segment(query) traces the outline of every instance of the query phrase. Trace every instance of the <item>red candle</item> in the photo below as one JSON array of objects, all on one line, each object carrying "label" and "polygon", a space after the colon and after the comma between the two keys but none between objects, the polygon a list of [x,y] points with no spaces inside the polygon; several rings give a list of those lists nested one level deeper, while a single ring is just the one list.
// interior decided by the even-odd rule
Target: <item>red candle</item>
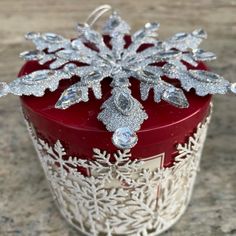
[{"label": "red candle", "polygon": [[[112,133],[107,131],[101,122],[97,120],[97,114],[99,113],[101,105],[110,95],[109,80],[104,81],[102,88],[104,95],[102,99],[98,100],[93,97],[86,103],[82,102],[72,106],[65,110],[59,110],[54,107],[56,102],[60,96],[62,91],[70,85],[75,82],[76,78],[72,81],[62,81],[59,88],[54,92],[47,91],[43,97],[25,96],[21,97],[22,106],[25,117],[33,124],[38,136],[52,145],[59,139],[66,148],[68,156],[76,156],[91,159],[93,155],[93,148],[98,148],[113,153],[118,149],[111,142]],[[151,93],[147,101],[142,102],[142,103],[149,117],[142,125],[140,130],[137,133],[139,139],[138,143],[131,151],[133,158],[143,159],[151,157],[161,153],[165,153],[164,164],[165,167],[172,165],[176,151],[176,144],[186,142],[187,138],[196,130],[197,125],[205,119],[209,112],[209,105],[211,100],[211,96],[200,97],[196,95],[194,91],[185,93],[189,103],[189,108],[179,109],[163,101],[159,103],[154,102]],[[27,62],[20,72],[19,76],[24,75],[36,70],[44,68],[36,62]],[[139,88],[137,82],[133,80],[132,85],[133,96],[140,100]],[[199,63],[197,69],[207,69],[203,63]],[[91,92],[90,96],[93,96]]]}]

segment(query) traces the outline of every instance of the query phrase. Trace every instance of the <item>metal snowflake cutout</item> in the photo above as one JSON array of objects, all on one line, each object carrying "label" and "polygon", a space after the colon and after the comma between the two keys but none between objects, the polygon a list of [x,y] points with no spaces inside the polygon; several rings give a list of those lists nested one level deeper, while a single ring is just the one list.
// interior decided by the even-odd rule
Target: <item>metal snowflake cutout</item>
[{"label": "metal snowflake cutout", "polygon": [[[89,92],[91,88],[97,100],[102,98],[101,82],[108,77],[112,78],[112,96],[102,104],[102,110],[98,115],[98,119],[102,121],[108,130],[114,132],[112,142],[119,148],[125,149],[133,147],[137,142],[135,131],[139,130],[142,123],[148,117],[141,104],[131,93],[129,78],[134,78],[140,81],[141,100],[146,100],[152,88],[154,92],[154,101],[159,102],[163,100],[179,108],[187,108],[189,104],[183,90],[189,91],[193,87],[199,96],[218,93],[223,94],[230,92],[236,93],[236,86],[213,72],[187,69],[186,63],[195,66],[200,62],[216,59],[215,54],[198,49],[199,44],[208,36],[202,29],[196,30],[191,33],[178,33],[165,41],[160,41],[157,37],[158,23],[147,23],[143,28],[132,35],[130,46],[126,45],[125,36],[130,34],[130,27],[115,11],[106,22],[101,33],[96,31],[87,23],[78,25],[79,36],[75,39],[71,40],[52,33],[29,33],[25,36],[36,45],[36,51],[23,52],[20,56],[27,61],[35,60],[42,64],[49,63],[49,69],[35,71],[30,74],[23,76],[8,84],[0,82],[0,97],[10,93],[17,95],[28,95],[43,96],[46,89],[54,91],[58,88],[60,80],[69,79],[73,76],[78,76],[78,82],[72,85],[62,93],[55,107],[61,109],[65,109],[76,103],[89,101]],[[181,83],[180,89],[162,79],[163,75],[173,79],[178,79]],[[108,35],[110,39],[109,45],[105,44],[103,35]],[[140,49],[143,44],[150,45],[145,49]],[[78,62],[85,66],[77,66]]]},{"label": "metal snowflake cutout", "polygon": [[73,164],[80,166],[82,166],[87,169],[91,176],[96,176],[104,186],[108,187],[109,184],[126,187],[133,187],[135,183],[131,177],[135,177],[131,175],[134,175],[138,173],[140,169],[144,162],[136,159],[134,160],[130,160],[131,154],[129,149],[125,150],[119,150],[113,154],[113,161],[111,161],[111,154],[101,150],[94,148],[93,150],[95,159],[90,161],[81,159],[73,161]]}]

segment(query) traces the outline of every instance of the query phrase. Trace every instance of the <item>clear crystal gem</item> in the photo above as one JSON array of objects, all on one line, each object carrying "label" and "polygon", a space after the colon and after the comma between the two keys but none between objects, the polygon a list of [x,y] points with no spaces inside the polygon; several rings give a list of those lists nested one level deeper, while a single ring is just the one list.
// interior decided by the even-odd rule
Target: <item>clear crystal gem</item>
[{"label": "clear crystal gem", "polygon": [[216,58],[215,54],[211,52],[207,52],[201,49],[195,49],[197,50],[193,50],[194,58],[197,60],[201,60],[203,61],[208,60],[212,60],[216,59]]},{"label": "clear crystal gem", "polygon": [[68,63],[70,64],[67,64],[64,66],[64,70],[65,72],[70,74],[74,74],[75,70],[77,67],[78,66],[72,63]]},{"label": "clear crystal gem", "polygon": [[86,30],[85,32],[84,30],[84,35],[87,40],[93,43],[95,43],[99,41],[99,35],[96,31]]},{"label": "clear crystal gem", "polygon": [[26,39],[31,40],[36,38],[40,36],[40,34],[35,32],[28,32],[25,36]]},{"label": "clear crystal gem", "polygon": [[149,22],[145,24],[145,29],[150,30],[157,30],[159,28],[160,24],[155,22],[149,23],[151,22]]},{"label": "clear crystal gem", "polygon": [[61,43],[63,40],[64,39],[60,36],[56,34],[52,33],[46,33],[43,35],[43,39],[51,43]]},{"label": "clear crystal gem", "polygon": [[191,74],[193,75],[195,79],[201,82],[204,82],[213,83],[217,84],[221,78],[220,76],[214,73],[208,71],[192,70],[191,69]]},{"label": "clear crystal gem", "polygon": [[115,27],[119,26],[120,23],[118,19],[114,19],[111,21],[111,25],[112,29],[117,28]]},{"label": "clear crystal gem", "polygon": [[201,29],[196,29],[198,30],[194,30],[192,34],[197,37],[202,39],[206,39],[207,38],[207,34],[205,30]]},{"label": "clear crystal gem", "polygon": [[167,60],[169,59],[179,57],[177,56],[181,55],[181,53],[177,51],[172,51],[168,50],[170,51],[165,51],[158,53],[158,56],[160,56],[162,60]]},{"label": "clear crystal gem", "polygon": [[97,82],[101,79],[102,75],[99,71],[91,71],[93,72],[89,73],[89,75],[88,75],[90,79],[89,83],[90,82],[92,83]]},{"label": "clear crystal gem", "polygon": [[75,55],[75,51],[70,49],[65,49],[67,50],[62,50],[56,53],[57,56],[61,58],[66,60],[70,60],[73,56],[74,53]]},{"label": "clear crystal gem", "polygon": [[120,34],[121,33],[122,35],[126,33],[129,33],[130,28],[129,26],[126,22],[122,20],[120,16],[119,17],[115,11],[109,18],[104,27],[103,28],[103,33],[105,34],[109,34],[115,36]]},{"label": "clear crystal gem", "polygon": [[89,27],[85,25],[87,24],[82,23],[78,23],[77,25],[77,29],[80,35],[81,34],[84,32],[85,27]]},{"label": "clear crystal gem", "polygon": [[176,34],[175,34],[174,38],[173,36],[174,40],[178,40],[177,41],[186,39],[188,35],[187,33],[178,33]]},{"label": "clear crystal gem", "polygon": [[236,94],[236,83],[232,83],[230,87],[231,92],[232,92]]},{"label": "clear crystal gem", "polygon": [[80,40],[76,39],[78,40],[73,40],[71,44],[72,48],[79,50],[81,49],[81,44],[82,44],[81,40]]},{"label": "clear crystal gem", "polygon": [[29,84],[29,85],[37,83],[39,83],[44,80],[49,80],[51,79],[50,76],[54,75],[55,72],[54,71],[42,70],[38,70],[40,71],[36,71],[30,74],[25,76],[22,80],[24,84]]},{"label": "clear crystal gem", "polygon": [[190,105],[189,104],[182,90],[172,87],[174,88],[170,88],[166,90],[165,90],[162,96],[162,99],[175,106],[181,108],[186,108]]},{"label": "clear crystal gem", "polygon": [[68,90],[62,95],[64,95],[62,99],[60,99],[60,100],[56,105],[57,108],[61,108],[64,109],[68,107],[75,102],[79,95],[81,97],[82,95],[80,90],[79,89],[76,93],[76,91],[71,89],[72,90]]},{"label": "clear crystal gem", "polygon": [[130,128],[126,127],[120,127],[122,128],[118,128],[114,133],[112,137],[112,141],[115,146],[121,149],[129,149],[133,147],[137,144],[138,139],[136,133],[131,130]]},{"label": "clear crystal gem", "polygon": [[115,97],[114,102],[116,106],[117,109],[124,115],[129,115],[133,108],[133,100],[129,94],[124,92],[120,92],[115,95]]},{"label": "clear crystal gem", "polygon": [[21,53],[20,56],[22,58],[27,61],[34,60],[39,60],[43,58],[44,54],[44,53],[37,50],[35,51],[26,51]]},{"label": "clear crystal gem", "polygon": [[65,109],[76,103],[78,103],[83,100],[84,102],[85,100],[83,94],[82,88],[78,88],[77,86],[74,86],[64,91],[60,98],[57,102],[55,106],[57,108],[61,109]]}]

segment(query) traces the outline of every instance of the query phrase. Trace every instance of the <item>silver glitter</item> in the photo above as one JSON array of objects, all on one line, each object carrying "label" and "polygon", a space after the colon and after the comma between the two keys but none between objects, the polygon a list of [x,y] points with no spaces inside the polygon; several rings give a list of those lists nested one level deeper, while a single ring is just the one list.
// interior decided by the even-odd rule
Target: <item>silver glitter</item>
[{"label": "silver glitter", "polygon": [[[142,108],[143,108],[139,101],[132,97],[128,88],[123,88],[122,90],[120,88],[114,88],[112,92],[112,96],[107,100],[104,102],[101,108],[103,109],[98,115],[98,119],[102,121],[106,126],[107,130],[111,131],[115,131],[116,130],[120,127],[127,127],[135,131],[139,130],[141,125],[145,119],[149,118],[148,117],[146,113]],[[125,104],[116,104],[118,103],[117,98],[120,98],[119,94],[122,92],[124,94],[121,96],[125,96],[125,100],[126,100]],[[129,109],[125,107],[125,106],[127,102],[127,106],[131,108]],[[128,100],[132,98],[132,101]]]},{"label": "silver glitter", "polygon": [[127,127],[120,127],[122,128],[118,128],[114,133],[112,137],[113,144],[118,148],[121,149],[129,149],[135,146],[137,142],[138,139],[136,133],[131,130]]},{"label": "silver glitter", "polygon": [[[98,100],[102,98],[101,82],[108,77],[112,78],[111,87],[111,97],[106,100],[101,107],[102,111],[98,115],[98,119],[104,123],[108,131],[115,131],[122,127],[135,131],[139,130],[142,123],[148,117],[140,102],[132,96],[129,79],[131,77],[140,81],[140,92],[142,100],[146,100],[151,89],[154,93],[154,101],[158,103],[162,100],[182,109],[188,107],[188,102],[183,91],[194,88],[197,94],[201,96],[218,93],[223,94],[230,92],[236,93],[235,86],[220,76],[212,72],[197,70],[188,70],[186,63],[196,67],[199,61],[206,61],[216,59],[215,54],[198,48],[200,44],[207,36],[205,30],[197,29],[190,33],[178,33],[163,42],[158,39],[159,23],[146,23],[143,28],[131,35],[131,43],[127,48],[125,40],[125,36],[130,33],[130,26],[115,11],[104,24],[102,33],[95,31],[89,23],[78,24],[79,36],[71,40],[67,39],[60,35],[52,33],[39,33],[31,32],[26,35],[26,39],[31,40],[36,46],[37,51],[23,52],[20,56],[25,60],[36,60],[42,65],[48,62],[49,68],[25,75],[8,84],[1,83],[0,96],[10,93],[17,95],[26,95],[43,96],[46,90],[55,91],[58,87],[61,79],[70,79],[74,76],[78,76],[78,81],[66,89],[61,95],[55,106],[60,109],[65,109],[79,102],[88,102],[90,89]],[[164,76],[174,79],[178,79],[181,83],[181,88],[177,88],[170,83],[163,80]],[[110,35],[110,46],[105,45],[103,34]],[[148,48],[140,50],[144,44],[150,44]],[[77,63],[84,63],[84,66],[77,66]]]},{"label": "silver glitter", "polygon": [[0,82],[0,97],[7,95],[9,92],[9,88],[8,84],[4,82]]},{"label": "silver glitter", "polygon": [[12,93],[12,94],[20,96],[22,95],[26,95],[43,96],[47,88],[51,91],[55,91],[58,87],[59,83],[60,80],[70,78],[70,75],[69,75],[62,70],[53,71],[49,70],[38,70],[40,71],[35,71],[30,74],[21,77],[15,80],[8,84],[8,93]]},{"label": "silver glitter", "polygon": [[205,39],[207,36],[206,32],[202,29],[198,29],[196,30],[195,30],[191,33],[178,33],[176,34],[172,37],[168,39],[162,44],[165,46],[166,50],[173,48],[177,49],[183,52],[188,50],[189,49],[197,49],[203,39]]}]

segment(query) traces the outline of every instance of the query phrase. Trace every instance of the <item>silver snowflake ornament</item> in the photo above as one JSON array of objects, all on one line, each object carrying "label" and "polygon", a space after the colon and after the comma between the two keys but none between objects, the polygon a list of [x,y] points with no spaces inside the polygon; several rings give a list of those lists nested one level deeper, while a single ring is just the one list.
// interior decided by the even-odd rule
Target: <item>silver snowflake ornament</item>
[{"label": "silver snowflake ornament", "polygon": [[[36,46],[36,51],[22,52],[19,56],[27,61],[36,60],[40,64],[48,63],[48,69],[36,71],[23,76],[8,84],[0,82],[0,97],[10,93],[17,95],[26,95],[43,96],[46,90],[55,91],[58,87],[61,79],[70,79],[75,75],[79,80],[64,91],[55,105],[59,109],[65,109],[77,103],[89,101],[89,92],[91,88],[97,100],[102,98],[101,81],[112,77],[111,88],[111,97],[106,100],[101,107],[102,111],[98,115],[98,119],[103,122],[108,131],[114,132],[113,143],[118,147],[132,147],[136,144],[135,132],[139,130],[141,125],[148,117],[140,102],[132,96],[129,79],[134,78],[140,81],[140,92],[142,100],[147,100],[150,90],[154,90],[154,101],[158,103],[163,100],[179,108],[187,108],[189,104],[183,90],[188,91],[193,87],[199,96],[204,96],[208,94],[225,94],[229,92],[236,93],[235,85],[213,72],[197,70],[187,68],[186,63],[196,67],[199,61],[208,61],[216,58],[214,54],[198,48],[203,39],[207,37],[206,31],[199,29],[195,30],[191,33],[178,33],[165,41],[159,41],[157,32],[159,27],[159,23],[148,23],[141,29],[133,34],[130,33],[130,26],[114,11],[104,25],[101,33],[94,30],[91,24],[84,23],[78,25],[79,36],[72,41],[54,33],[37,33],[31,32],[26,35],[26,39],[31,40]],[[164,76],[179,80],[182,88],[177,88],[172,84],[163,80]],[[124,141],[124,132],[115,132],[120,129],[129,130],[130,136],[126,138],[124,145],[120,143]],[[131,35],[131,44],[127,45],[125,35]],[[104,42],[104,35],[108,35],[110,42]],[[83,66],[78,66],[78,63],[83,63]],[[144,50],[143,45],[147,46]]]}]

